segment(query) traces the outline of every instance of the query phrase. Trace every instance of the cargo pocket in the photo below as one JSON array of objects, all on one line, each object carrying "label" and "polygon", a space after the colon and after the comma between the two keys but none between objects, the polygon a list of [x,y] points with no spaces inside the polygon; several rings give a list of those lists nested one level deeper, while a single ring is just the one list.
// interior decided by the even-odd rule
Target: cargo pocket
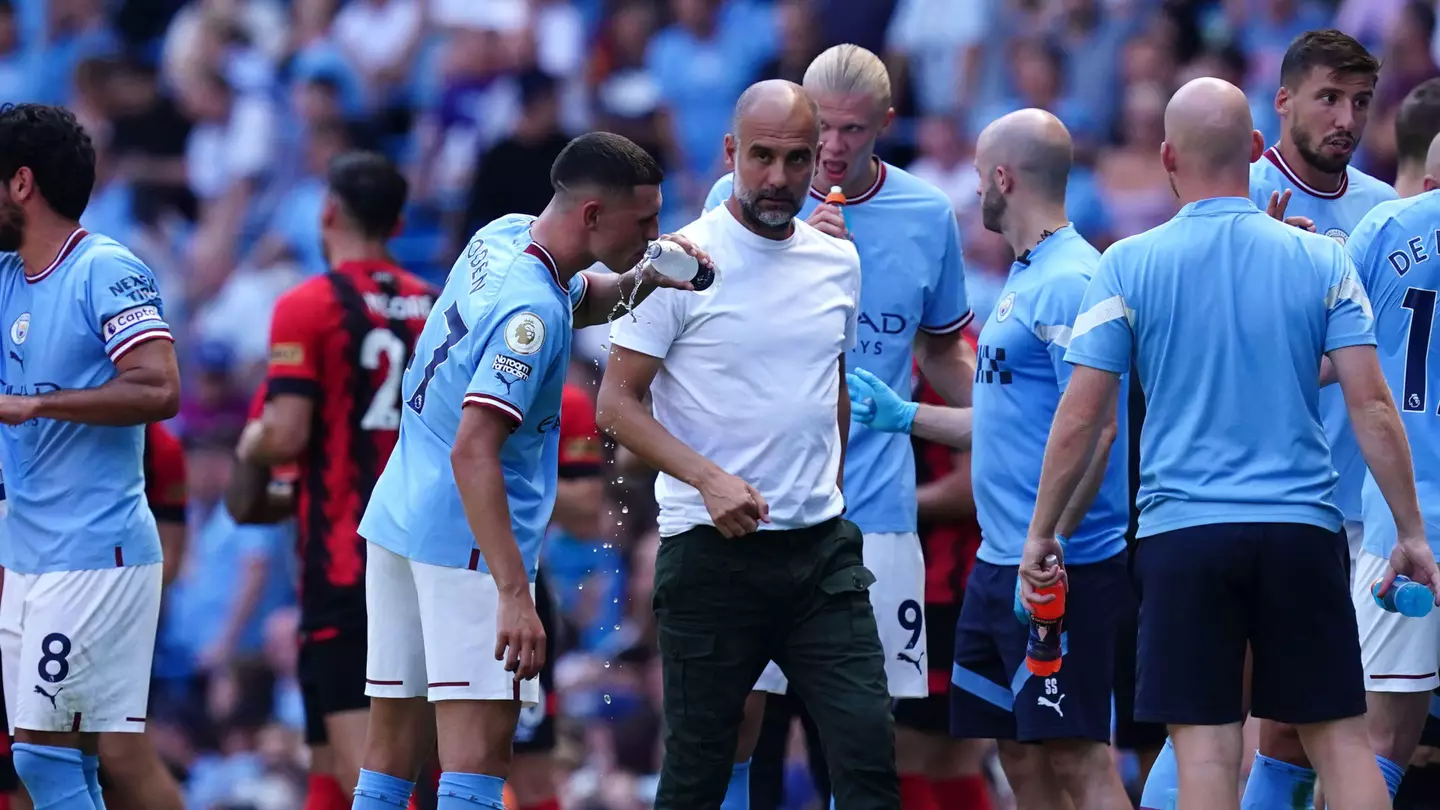
[{"label": "cargo pocket", "polygon": [[674,733],[686,738],[696,732],[692,728],[684,728],[680,723],[704,722],[709,714],[705,709],[706,694],[714,691],[707,688],[708,672],[717,666],[712,658],[717,644],[714,632],[683,627],[660,626],[658,636],[659,648],[662,658],[663,701],[665,718]]},{"label": "cargo pocket", "polygon": [[848,613],[852,639],[873,638],[878,646],[878,629],[869,595],[869,589],[876,581],[876,577],[864,565],[856,564],[831,573],[822,580],[818,586],[825,599],[840,602]]}]

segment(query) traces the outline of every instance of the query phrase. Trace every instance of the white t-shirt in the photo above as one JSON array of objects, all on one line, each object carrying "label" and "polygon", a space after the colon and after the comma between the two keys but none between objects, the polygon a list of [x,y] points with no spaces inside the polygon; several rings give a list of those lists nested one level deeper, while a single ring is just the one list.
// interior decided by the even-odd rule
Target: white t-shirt
[{"label": "white t-shirt", "polygon": [[[760,529],[792,529],[814,526],[843,512],[844,500],[836,481],[842,459],[838,424],[839,357],[855,345],[860,285],[860,261],[853,244],[824,235],[797,219],[791,238],[773,241],[749,231],[722,204],[679,231],[709,253],[718,268],[718,280],[706,293],[658,289],[629,315],[618,317],[611,326],[611,343],[664,360],[651,388],[655,418],[680,441],[731,474],[754,486],[768,501],[770,522]],[[669,537],[699,525],[714,525],[697,489],[663,473],[656,482],[660,535]]]}]

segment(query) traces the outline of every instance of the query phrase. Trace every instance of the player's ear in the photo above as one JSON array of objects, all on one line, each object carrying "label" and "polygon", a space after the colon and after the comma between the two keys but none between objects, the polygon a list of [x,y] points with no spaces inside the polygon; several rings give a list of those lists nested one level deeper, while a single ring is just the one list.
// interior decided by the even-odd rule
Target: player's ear
[{"label": "player's ear", "polygon": [[1173,146],[1167,140],[1161,144],[1160,155],[1162,166],[1168,174],[1173,174],[1176,170],[1176,160]]},{"label": "player's ear", "polygon": [[27,167],[23,166],[18,168],[9,183],[9,192],[12,199],[17,202],[22,202],[28,199],[34,190],[34,179],[33,172]]},{"label": "player's ear", "polygon": [[1290,103],[1290,95],[1286,87],[1281,85],[1277,90],[1273,105],[1276,112],[1281,115],[1285,115],[1289,113]]},{"label": "player's ear", "polygon": [[891,125],[894,121],[896,117],[896,113],[895,108],[891,107],[886,110],[880,130],[880,133],[883,134],[888,131]]},{"label": "player's ear", "polygon": [[396,219],[395,223],[390,232],[390,238],[394,238],[400,235],[403,231],[407,222],[402,214]]},{"label": "player's ear", "polygon": [[1427,174],[1424,179],[1424,189],[1428,192],[1440,187],[1440,180],[1437,180],[1435,176],[1430,174]]},{"label": "player's ear", "polygon": [[586,229],[591,231],[598,230],[601,211],[602,206],[600,201],[595,199],[590,199],[582,203],[581,208],[581,215],[582,221]]},{"label": "player's ear", "polygon": [[1251,164],[1257,161],[1263,156],[1266,147],[1264,136],[1259,130],[1252,130],[1252,149],[1250,159]]},{"label": "player's ear", "polygon": [[330,228],[334,227],[338,213],[338,203],[332,195],[327,194],[323,201],[320,220],[322,228]]},{"label": "player's ear", "polygon": [[732,171],[736,170],[736,153],[738,145],[734,135],[728,132],[724,138],[724,158],[726,168]]}]

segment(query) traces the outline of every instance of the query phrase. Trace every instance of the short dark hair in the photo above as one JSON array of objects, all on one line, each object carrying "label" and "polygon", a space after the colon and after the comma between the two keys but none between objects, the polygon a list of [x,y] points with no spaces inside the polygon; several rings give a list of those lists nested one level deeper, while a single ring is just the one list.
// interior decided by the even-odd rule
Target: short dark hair
[{"label": "short dark hair", "polygon": [[26,104],[0,106],[0,181],[9,182],[21,167],[28,167],[34,176],[39,193],[55,213],[70,220],[78,220],[86,209],[96,178],[96,155],[91,139],[71,112],[61,106]]},{"label": "short dark hair", "polygon": [[360,231],[368,238],[384,240],[392,235],[406,205],[409,183],[392,162],[380,154],[364,151],[349,151],[334,158],[329,166],[327,180],[328,188]]},{"label": "short dark hair", "polygon": [[1396,114],[1395,127],[1397,160],[1401,163],[1424,163],[1431,143],[1440,131],[1440,78],[1432,78],[1418,85],[1409,92],[1400,105]]},{"label": "short dark hair", "polygon": [[655,158],[639,146],[625,137],[607,132],[592,132],[573,139],[561,152],[552,165],[550,177],[553,188],[557,194],[582,185],[592,185],[609,192],[629,192],[638,186],[659,185],[663,180],[663,172]]},{"label": "short dark hair", "polygon": [[1381,66],[1380,62],[1368,52],[1362,44],[1348,34],[1335,29],[1317,29],[1302,33],[1291,42],[1282,60],[1280,81],[1283,86],[1292,87],[1304,79],[1314,67],[1324,68],[1338,74],[1362,74],[1377,77]]}]

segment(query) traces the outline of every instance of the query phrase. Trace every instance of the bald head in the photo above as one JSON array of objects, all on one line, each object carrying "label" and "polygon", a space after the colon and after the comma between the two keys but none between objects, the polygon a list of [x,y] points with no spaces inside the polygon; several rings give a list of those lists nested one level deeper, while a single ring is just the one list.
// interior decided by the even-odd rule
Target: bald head
[{"label": "bald head", "polygon": [[1166,143],[1174,150],[1176,164],[1192,172],[1205,173],[1234,169],[1246,170],[1252,158],[1253,124],[1248,101],[1242,91],[1233,84],[1220,79],[1206,77],[1190,81],[1177,91],[1166,106],[1164,121]]},{"label": "bald head", "polygon": [[757,125],[767,130],[793,131],[798,130],[813,131],[817,140],[819,132],[819,115],[817,105],[800,85],[784,80],[775,79],[758,82],[746,89],[736,103],[732,127],[736,136],[743,139],[742,132],[749,126]]},{"label": "bald head", "polygon": [[976,161],[987,174],[999,166],[1005,166],[1015,174],[1019,188],[1027,189],[1052,202],[1063,202],[1073,156],[1073,146],[1070,134],[1061,121],[1050,113],[1039,109],[1025,109],[1002,116],[984,129],[977,140]]}]

